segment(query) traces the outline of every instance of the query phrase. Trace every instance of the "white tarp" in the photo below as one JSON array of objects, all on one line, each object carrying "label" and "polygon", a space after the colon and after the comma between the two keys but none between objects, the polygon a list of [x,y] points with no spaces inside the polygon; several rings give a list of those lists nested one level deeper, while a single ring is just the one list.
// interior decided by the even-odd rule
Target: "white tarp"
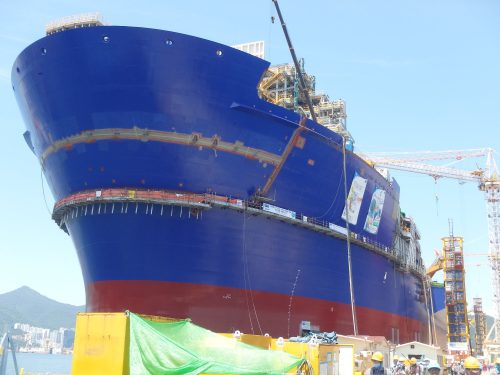
[{"label": "white tarp", "polygon": [[[347,202],[349,223],[354,225],[358,222],[358,217],[367,183],[367,180],[358,175],[358,173],[356,172],[349,191]],[[346,208],[345,206],[342,215],[342,219],[346,220]]]},{"label": "white tarp", "polygon": [[378,187],[373,194],[368,212],[365,223],[364,228],[366,231],[372,234],[377,234],[378,232],[384,204],[386,192]]}]

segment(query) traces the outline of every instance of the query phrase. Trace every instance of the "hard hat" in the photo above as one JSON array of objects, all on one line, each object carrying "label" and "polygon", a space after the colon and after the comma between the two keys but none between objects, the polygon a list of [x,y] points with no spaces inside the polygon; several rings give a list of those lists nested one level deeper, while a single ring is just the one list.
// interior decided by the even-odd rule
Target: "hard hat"
[{"label": "hard hat", "polygon": [[417,359],[413,357],[410,359],[410,364],[412,365],[417,364]]},{"label": "hard hat", "polygon": [[410,361],[409,360],[405,360],[404,363],[405,367],[409,367],[410,365]]},{"label": "hard hat", "polygon": [[374,361],[383,362],[384,357],[382,353],[380,352],[376,352],[372,354],[371,360]]},{"label": "hard hat", "polygon": [[441,369],[439,364],[435,361],[430,361],[428,365],[427,369]]},{"label": "hard hat", "polygon": [[399,356],[398,355],[394,355],[393,357],[393,361],[399,361]]},{"label": "hard hat", "polygon": [[464,368],[467,369],[479,369],[480,367],[479,361],[474,357],[470,356],[471,357],[467,357],[464,361]]}]

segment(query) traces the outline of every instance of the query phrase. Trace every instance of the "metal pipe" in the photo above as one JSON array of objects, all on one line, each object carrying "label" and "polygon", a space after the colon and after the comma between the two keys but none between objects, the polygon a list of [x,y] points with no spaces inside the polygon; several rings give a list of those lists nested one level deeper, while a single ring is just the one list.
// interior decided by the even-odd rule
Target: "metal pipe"
[{"label": "metal pipe", "polygon": [[432,292],[430,289],[430,285],[429,281],[426,277],[422,278],[422,283],[424,295],[428,321],[428,344],[431,345],[433,344],[432,331],[431,324],[432,326],[431,309],[433,312],[432,305],[430,310],[429,308],[429,299],[427,294],[429,290],[432,294]]},{"label": "metal pipe", "polygon": [[299,76],[300,88],[306,99],[307,104],[313,121],[317,122],[317,120],[308,91],[307,91],[305,83],[300,65],[298,61],[289,35],[282,15],[279,7],[278,0],[272,0],[276,8],[287,43],[295,66],[296,71],[297,71]]},{"label": "metal pipe", "polygon": [[346,238],[347,242],[348,269],[349,279],[349,284],[351,301],[351,305],[353,325],[353,333],[356,337],[358,334],[357,319],[356,314],[355,301],[353,281],[352,268],[351,250],[350,241],[351,236],[349,224],[349,213],[347,189],[347,181],[346,154],[346,139],[347,138],[343,137],[343,162],[344,184],[345,201],[346,221],[346,228],[347,234]]},{"label": "metal pipe", "polygon": [[433,282],[429,281],[429,292],[430,298],[431,314],[431,318],[433,333],[433,345],[438,345],[436,328],[435,319],[435,315],[434,306],[432,292],[432,283]]}]

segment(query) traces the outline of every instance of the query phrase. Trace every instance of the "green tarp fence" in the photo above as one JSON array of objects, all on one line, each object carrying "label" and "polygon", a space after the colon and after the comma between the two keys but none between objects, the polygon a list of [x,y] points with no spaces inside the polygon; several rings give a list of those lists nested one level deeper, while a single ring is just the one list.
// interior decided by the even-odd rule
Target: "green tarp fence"
[{"label": "green tarp fence", "polygon": [[301,365],[304,360],[284,352],[267,350],[242,343],[232,338],[228,338],[200,327],[187,320],[172,322],[157,322],[144,319],[130,312],[130,342],[129,353],[130,375],[145,374],[157,375],[192,374],[283,374]]}]

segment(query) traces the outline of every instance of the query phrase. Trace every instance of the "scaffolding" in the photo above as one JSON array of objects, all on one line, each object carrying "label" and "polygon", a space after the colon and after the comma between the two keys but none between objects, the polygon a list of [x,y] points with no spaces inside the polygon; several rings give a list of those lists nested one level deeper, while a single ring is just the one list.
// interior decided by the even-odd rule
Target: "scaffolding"
[{"label": "scaffolding", "polygon": [[485,197],[487,205],[488,228],[489,246],[489,260],[492,271],[493,303],[495,308],[494,341],[496,344],[500,344],[500,224],[500,182],[496,170],[496,165],[494,161],[488,160],[488,165],[494,165],[495,174],[491,176],[480,185],[480,190],[485,192]]},{"label": "scaffolding", "polygon": [[[258,87],[259,95],[264,99],[272,103],[296,112],[310,119],[311,115],[308,108],[305,95],[300,92],[299,87],[299,76],[294,66],[290,64],[282,64],[270,67],[265,73]],[[315,91],[316,80],[314,76],[303,73],[305,88],[309,94],[318,123],[335,132],[341,134],[347,141],[354,142],[346,127],[346,105],[344,100],[330,100],[329,96]],[[300,59],[300,70],[304,73],[304,60]]]},{"label": "scaffolding", "polygon": [[477,297],[473,299],[473,306],[475,325],[475,342],[476,350],[475,352],[476,356],[484,356],[484,343],[486,336],[486,322],[485,315],[483,311],[482,302],[482,298]]},{"label": "scaffolding", "polygon": [[443,248],[444,279],[445,287],[445,296],[448,336],[448,349],[450,353],[461,356],[469,353],[470,343],[469,328],[467,312],[466,292],[465,285],[465,276],[463,250],[463,237],[456,237],[452,235],[442,238]]}]

